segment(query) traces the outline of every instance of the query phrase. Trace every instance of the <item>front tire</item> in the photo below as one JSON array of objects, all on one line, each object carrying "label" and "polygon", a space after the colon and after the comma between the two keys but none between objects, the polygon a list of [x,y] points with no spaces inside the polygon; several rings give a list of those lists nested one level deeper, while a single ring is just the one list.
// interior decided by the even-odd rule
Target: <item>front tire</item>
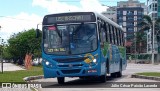
[{"label": "front tire", "polygon": [[99,77],[101,82],[104,83],[106,82],[106,75],[103,75]]},{"label": "front tire", "polygon": [[117,76],[117,73],[111,73],[111,77],[114,78],[118,77]]},{"label": "front tire", "polygon": [[64,84],[65,80],[65,78],[63,77],[57,77],[58,84]]}]

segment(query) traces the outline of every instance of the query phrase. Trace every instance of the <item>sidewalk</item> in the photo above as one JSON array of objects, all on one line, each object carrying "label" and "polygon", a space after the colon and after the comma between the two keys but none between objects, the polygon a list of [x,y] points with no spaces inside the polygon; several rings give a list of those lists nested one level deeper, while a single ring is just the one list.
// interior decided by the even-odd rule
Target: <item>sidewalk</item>
[{"label": "sidewalk", "polygon": [[[26,70],[21,67],[11,63],[3,63],[3,71],[13,71],[22,70]],[[1,62],[0,65],[0,73],[2,71],[1,68]]]}]

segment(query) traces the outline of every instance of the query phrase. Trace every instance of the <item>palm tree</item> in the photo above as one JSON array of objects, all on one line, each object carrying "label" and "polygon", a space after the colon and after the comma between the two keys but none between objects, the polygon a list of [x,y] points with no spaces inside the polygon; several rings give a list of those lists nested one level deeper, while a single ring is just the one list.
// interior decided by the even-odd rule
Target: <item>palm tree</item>
[{"label": "palm tree", "polygon": [[[138,49],[135,50],[139,53],[144,53],[145,51],[146,48],[147,50],[147,40],[146,33],[143,31],[139,31],[141,32],[136,32],[136,45]],[[135,44],[135,43],[134,42],[134,44]]]},{"label": "palm tree", "polygon": [[[142,26],[140,31],[145,31],[151,29],[152,31],[151,35],[152,33],[153,35],[153,28],[155,30],[154,33],[157,39],[158,49],[158,57],[157,57],[159,61],[160,55],[159,56],[160,52],[160,18],[156,19],[157,20],[152,20],[150,16],[146,15],[144,15],[143,18],[142,22],[138,24]],[[152,39],[152,50],[153,48],[153,43],[154,43]],[[154,54],[153,53],[152,58],[154,58]],[[154,61],[152,61],[152,64],[154,64]],[[153,39],[153,36],[152,37]]]}]

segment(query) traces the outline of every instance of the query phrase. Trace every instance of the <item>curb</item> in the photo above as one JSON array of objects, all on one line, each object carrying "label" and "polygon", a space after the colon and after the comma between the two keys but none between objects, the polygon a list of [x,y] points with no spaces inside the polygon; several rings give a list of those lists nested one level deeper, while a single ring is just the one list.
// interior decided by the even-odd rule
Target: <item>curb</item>
[{"label": "curb", "polygon": [[42,75],[38,75],[40,76],[31,76],[23,78],[23,80],[27,82],[31,82],[31,80],[42,79],[45,77]]},{"label": "curb", "polygon": [[140,75],[135,74],[131,75],[131,78],[137,78],[146,79],[153,80],[160,81],[160,77],[148,76]]}]

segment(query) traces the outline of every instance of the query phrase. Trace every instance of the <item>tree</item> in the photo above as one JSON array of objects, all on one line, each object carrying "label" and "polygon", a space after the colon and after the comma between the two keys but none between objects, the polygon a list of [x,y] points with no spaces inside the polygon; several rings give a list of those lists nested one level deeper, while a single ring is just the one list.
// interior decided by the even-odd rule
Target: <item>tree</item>
[{"label": "tree", "polygon": [[[154,32],[157,39],[157,44],[158,44],[158,54],[160,54],[160,18],[157,19],[155,20],[152,20],[150,16],[146,15],[143,16],[143,21],[140,24],[142,27],[141,31],[145,31],[145,30],[148,30],[151,29],[152,30],[152,33],[151,34],[153,34],[153,29],[155,29],[155,32]],[[152,39],[152,49],[153,49],[153,44],[154,43]],[[152,57],[155,57],[152,55]],[[152,37],[153,38],[153,36]],[[160,55],[159,56],[160,56]],[[158,57],[159,58],[159,57]],[[158,60],[159,60],[159,59]]]},{"label": "tree", "polygon": [[36,34],[35,29],[30,29],[27,31],[20,32],[12,36],[8,41],[9,46],[6,48],[9,50],[9,54],[11,54],[12,58],[15,59],[15,62],[18,58],[19,60],[19,64],[23,64],[23,59],[24,61],[25,56],[28,52],[28,54],[34,54],[32,55],[37,54],[34,56],[40,56],[41,52],[40,48],[41,49],[40,45],[41,43],[41,37],[37,38],[35,36]]},{"label": "tree", "polygon": [[[147,39],[146,35],[148,35],[143,31],[138,31],[140,32],[136,32],[136,39],[133,43],[132,41],[132,48],[135,48],[135,44],[136,44],[136,52],[141,53],[145,53],[147,48]],[[131,49],[134,50],[135,50],[135,49]],[[135,42],[136,42],[137,43],[135,43]]]},{"label": "tree", "polygon": [[9,52],[9,47],[10,46],[7,45],[3,46],[3,53],[2,53],[3,55],[3,59],[9,60],[13,57],[12,56]]}]

